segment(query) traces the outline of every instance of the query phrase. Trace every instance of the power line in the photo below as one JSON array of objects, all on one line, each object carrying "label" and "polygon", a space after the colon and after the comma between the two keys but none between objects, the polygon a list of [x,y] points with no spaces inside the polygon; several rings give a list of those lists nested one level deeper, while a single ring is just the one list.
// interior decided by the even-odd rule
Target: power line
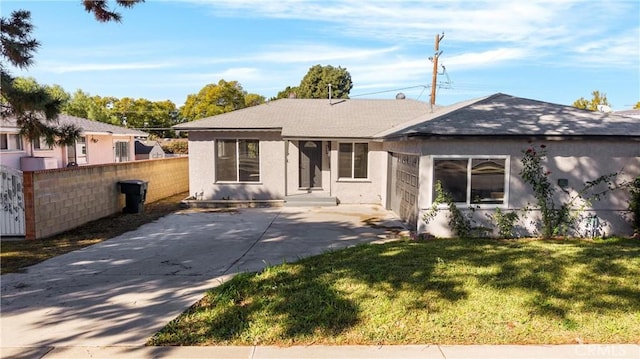
[{"label": "power line", "polygon": [[400,88],[385,90],[383,90],[375,92],[366,93],[354,95],[350,95],[351,99],[353,97],[360,97],[364,96],[375,95],[385,93],[394,92],[418,88],[423,88],[423,92],[429,86],[423,85],[415,85],[417,86],[412,86],[408,87]]}]

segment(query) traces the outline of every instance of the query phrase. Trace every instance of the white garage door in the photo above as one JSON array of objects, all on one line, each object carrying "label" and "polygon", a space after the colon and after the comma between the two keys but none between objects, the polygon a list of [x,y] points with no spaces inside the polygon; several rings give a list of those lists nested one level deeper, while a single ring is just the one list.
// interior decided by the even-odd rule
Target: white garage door
[{"label": "white garage door", "polygon": [[408,223],[413,227],[417,224],[418,212],[419,172],[419,156],[394,153],[390,153],[390,159],[389,182],[390,186],[389,191],[389,208],[393,211],[403,220]]}]

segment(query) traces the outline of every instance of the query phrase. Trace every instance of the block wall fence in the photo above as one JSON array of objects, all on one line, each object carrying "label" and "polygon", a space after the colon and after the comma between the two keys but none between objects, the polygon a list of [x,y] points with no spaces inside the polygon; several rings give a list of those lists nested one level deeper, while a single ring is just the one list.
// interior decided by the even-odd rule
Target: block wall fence
[{"label": "block wall fence", "polygon": [[25,209],[25,238],[29,240],[45,238],[77,227],[91,221],[121,212],[125,204],[125,195],[120,193],[119,181],[132,179],[149,181],[145,203],[151,203],[167,197],[189,191],[188,157],[162,159],[87,166],[27,172],[23,172]]}]

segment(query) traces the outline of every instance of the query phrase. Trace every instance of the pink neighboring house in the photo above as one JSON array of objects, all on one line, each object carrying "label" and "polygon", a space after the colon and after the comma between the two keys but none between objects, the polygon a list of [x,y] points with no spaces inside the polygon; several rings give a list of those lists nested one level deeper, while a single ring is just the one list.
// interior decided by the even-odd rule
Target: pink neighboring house
[{"label": "pink neighboring house", "polygon": [[30,171],[79,165],[79,166],[131,161],[135,161],[135,140],[139,138],[147,138],[149,134],[141,131],[67,115],[59,115],[59,124],[73,124],[81,129],[81,136],[73,146],[58,146],[50,147],[42,140],[32,144],[29,140],[20,136],[15,118],[0,118],[0,164],[24,171]]}]

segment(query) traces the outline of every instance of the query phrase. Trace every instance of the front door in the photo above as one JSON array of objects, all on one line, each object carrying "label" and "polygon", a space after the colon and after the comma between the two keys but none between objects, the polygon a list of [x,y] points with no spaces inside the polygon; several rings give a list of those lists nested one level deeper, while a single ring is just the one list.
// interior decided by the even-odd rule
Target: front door
[{"label": "front door", "polygon": [[299,141],[299,187],[308,189],[313,188],[322,188],[322,141]]}]

